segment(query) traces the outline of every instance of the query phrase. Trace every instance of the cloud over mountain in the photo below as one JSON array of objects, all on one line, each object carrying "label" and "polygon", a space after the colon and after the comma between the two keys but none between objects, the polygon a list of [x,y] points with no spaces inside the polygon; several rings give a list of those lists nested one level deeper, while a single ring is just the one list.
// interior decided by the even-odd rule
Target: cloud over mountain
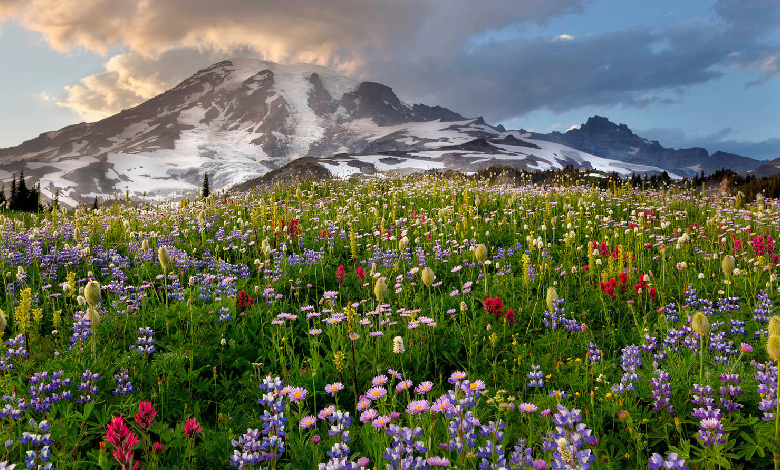
[{"label": "cloud over mountain", "polygon": [[[105,70],[68,87],[60,104],[77,112],[85,119],[94,120],[143,101],[208,64],[228,56],[258,57],[279,62],[312,62],[333,68],[357,78],[392,84],[406,100],[436,102],[467,115],[481,113],[495,122],[544,108],[557,112],[593,105],[638,107],[675,102],[692,86],[719,79],[729,66],[755,73],[754,84],[774,79],[780,74],[780,44],[775,33],[780,22],[780,4],[772,0],[743,1],[717,0],[707,17],[678,22],[661,28],[631,27],[587,35],[556,34],[540,38],[524,34],[530,25],[543,24],[584,10],[587,0],[485,0],[476,8],[470,0],[449,0],[445,8],[437,0],[334,0],[324,5],[303,0],[266,1],[240,0],[106,0],[96,1],[0,0],[0,20],[10,18],[39,33],[57,50],[80,48],[111,55]],[[514,34],[493,34],[508,29]]]}]

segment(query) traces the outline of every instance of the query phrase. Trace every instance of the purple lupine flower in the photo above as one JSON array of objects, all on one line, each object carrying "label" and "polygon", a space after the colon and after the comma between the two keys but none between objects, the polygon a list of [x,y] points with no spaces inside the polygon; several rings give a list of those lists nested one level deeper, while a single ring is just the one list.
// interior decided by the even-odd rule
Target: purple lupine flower
[{"label": "purple lupine flower", "polygon": [[679,459],[678,454],[673,452],[669,454],[665,460],[659,453],[653,453],[648,464],[650,470],[689,470],[689,467],[684,465],[685,461],[684,459]]},{"label": "purple lupine flower", "polygon": [[533,388],[542,388],[544,385],[544,373],[540,369],[540,365],[531,365],[531,372],[528,373],[527,376],[531,381],[527,383],[527,386]]},{"label": "purple lupine flower", "polygon": [[94,372],[93,374],[90,370],[86,370],[81,376],[81,381],[77,387],[80,390],[87,393],[81,395],[77,401],[80,403],[88,403],[92,402],[93,395],[97,395],[99,391],[97,385],[97,381],[102,377]]},{"label": "purple lupine flower", "polygon": [[774,419],[774,414],[776,403],[776,396],[778,379],[777,374],[777,369],[771,361],[767,364],[756,363],[753,361],[757,370],[755,377],[759,382],[757,392],[763,395],[762,399],[759,403],[758,408],[764,412],[764,416],[761,420],[769,420]]},{"label": "purple lupine flower", "polygon": [[[562,469],[571,468],[571,462],[577,462],[577,469],[588,470],[592,461],[596,458],[590,448],[582,448],[585,444],[595,445],[598,441],[586,424],[581,422],[581,411],[577,409],[571,411],[558,402],[558,410],[553,416],[553,422],[556,427],[554,432],[548,433],[545,441],[549,450],[554,450],[552,466],[553,469]],[[569,453],[571,458],[563,459],[563,454]]]},{"label": "purple lupine flower", "polygon": [[612,389],[613,393],[622,393],[625,391],[634,389],[633,382],[641,379],[637,373],[637,371],[642,363],[642,353],[639,347],[633,344],[622,348],[621,366],[624,371],[619,384],[613,385]]},{"label": "purple lupine flower", "polygon": [[743,393],[740,386],[735,384],[741,383],[741,380],[738,374],[724,374],[726,373],[720,375],[720,381],[724,384],[719,388],[718,392],[721,396],[720,403],[725,412],[737,411],[745,406],[736,402],[735,398]]},{"label": "purple lupine flower", "polygon": [[701,419],[699,434],[696,439],[702,440],[705,447],[712,445],[717,445],[721,443],[725,443],[725,440],[721,437],[725,432],[722,427],[720,409],[714,409],[708,406],[707,408],[699,408],[694,410],[691,415]]},{"label": "purple lupine flower", "polygon": [[521,469],[527,467],[532,467],[533,463],[533,458],[532,454],[533,450],[532,446],[527,446],[527,442],[524,438],[519,438],[515,447],[514,445],[513,451],[508,461],[512,465],[517,465]]},{"label": "purple lupine flower", "polygon": [[589,357],[591,362],[594,363],[601,363],[602,358],[603,354],[601,350],[596,348],[595,344],[591,341],[589,344]]},{"label": "purple lupine flower", "polygon": [[128,370],[122,367],[116,375],[115,373],[114,377],[117,381],[117,385],[116,389],[112,393],[115,395],[126,395],[135,391],[135,390],[130,380]]},{"label": "purple lupine flower", "polygon": [[138,332],[138,337],[135,344],[129,347],[129,351],[135,351],[143,355],[149,355],[156,351],[154,345],[155,340],[154,337],[155,333],[150,327],[139,327]]},{"label": "purple lupine flower", "polygon": [[659,371],[659,377],[652,379],[653,391],[650,397],[655,400],[652,409],[656,411],[666,407],[667,412],[671,414],[675,412],[670,401],[671,391],[670,375],[664,371]]},{"label": "purple lupine flower", "polygon": [[709,407],[714,406],[714,401],[711,397],[713,392],[712,393],[712,388],[708,385],[702,386],[699,384],[694,384],[692,389],[693,397],[691,401],[693,404],[705,407]]},{"label": "purple lupine flower", "polygon": [[[284,388],[283,381],[278,377],[273,378],[269,374],[258,387],[265,392],[258,401],[258,405],[269,407],[261,417],[263,424],[261,433],[263,434],[262,441],[259,447],[261,454],[261,461],[269,461],[273,452],[277,459],[285,452],[285,445],[284,438],[286,434],[285,426],[288,418],[284,417],[286,404],[285,400],[286,396],[282,391]],[[275,449],[272,453],[271,449]]]},{"label": "purple lupine flower", "polygon": [[763,288],[756,296],[758,302],[754,310],[753,320],[757,322],[762,323],[766,322],[772,316],[773,312],[773,304],[768,295]]}]

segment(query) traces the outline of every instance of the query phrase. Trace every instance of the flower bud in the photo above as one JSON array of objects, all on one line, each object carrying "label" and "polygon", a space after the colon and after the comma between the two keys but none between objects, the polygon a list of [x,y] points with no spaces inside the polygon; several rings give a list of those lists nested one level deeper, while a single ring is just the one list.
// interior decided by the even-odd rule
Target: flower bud
[{"label": "flower bud", "polygon": [[725,255],[721,263],[723,272],[726,277],[730,277],[734,271],[735,267],[735,259],[733,255]]},{"label": "flower bud", "polygon": [[770,358],[777,363],[780,359],[780,336],[776,335],[770,335],[769,339],[767,343],[767,352]]},{"label": "flower bud", "polygon": [[171,258],[166,247],[161,245],[158,250],[158,258],[163,270],[167,270],[167,269],[171,262]]},{"label": "flower bud", "polygon": [[149,244],[148,240],[144,239],[141,244],[141,250],[145,252],[149,250]]},{"label": "flower bud", "polygon": [[479,263],[484,263],[487,257],[487,249],[485,245],[484,244],[480,244],[476,246],[474,253],[475,257]]},{"label": "flower bud", "polygon": [[710,329],[710,325],[708,320],[706,316],[703,312],[697,312],[694,316],[692,321],[691,328],[702,337],[708,334]]},{"label": "flower bud", "polygon": [[84,296],[87,303],[90,307],[94,307],[98,305],[100,301],[101,293],[101,287],[99,282],[94,280],[88,282],[84,291]]},{"label": "flower bud", "polygon": [[426,266],[421,273],[421,277],[422,281],[426,287],[431,287],[435,279],[435,275],[433,271],[430,267]]},{"label": "flower bud", "polygon": [[553,312],[555,306],[554,302],[559,300],[559,297],[555,288],[553,287],[548,287],[546,295],[546,302],[549,312]]},{"label": "flower bud", "polygon": [[770,335],[780,336],[780,316],[774,315],[770,318],[768,325],[768,331]]},{"label": "flower bud", "polygon": [[380,277],[376,282],[374,288],[374,293],[377,299],[377,302],[381,303],[385,298],[387,294],[388,289],[386,281],[386,277]]},{"label": "flower bud", "polygon": [[400,336],[395,336],[393,339],[393,353],[397,354],[401,354],[405,352],[405,348],[403,340],[404,339]]}]

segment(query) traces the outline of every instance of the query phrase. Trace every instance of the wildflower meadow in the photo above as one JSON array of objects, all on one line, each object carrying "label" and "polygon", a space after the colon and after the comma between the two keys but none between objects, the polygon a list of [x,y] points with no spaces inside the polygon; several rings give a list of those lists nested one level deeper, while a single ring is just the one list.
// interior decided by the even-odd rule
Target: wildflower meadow
[{"label": "wildflower meadow", "polygon": [[30,215],[7,211],[0,218],[0,265],[2,297],[0,469],[434,469],[753,469],[780,468],[780,395],[778,389],[780,334],[778,267],[780,200],[707,193],[675,184],[647,190],[625,181],[602,188],[580,180],[553,184],[495,185],[462,176],[420,175],[350,181],[315,181],[240,194],[224,193],[172,202],[117,200],[98,209],[54,210]]}]

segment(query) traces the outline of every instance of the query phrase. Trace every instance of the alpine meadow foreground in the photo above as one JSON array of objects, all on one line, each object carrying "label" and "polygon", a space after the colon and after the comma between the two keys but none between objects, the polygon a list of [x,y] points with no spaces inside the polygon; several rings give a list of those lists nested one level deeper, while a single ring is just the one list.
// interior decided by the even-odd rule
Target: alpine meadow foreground
[{"label": "alpine meadow foreground", "polygon": [[0,428],[5,441],[0,468],[62,469],[395,469],[448,467],[462,469],[729,469],[778,468],[780,320],[773,305],[780,294],[776,240],[780,229],[780,200],[746,201],[743,195],[707,195],[675,185],[647,191],[624,182],[604,189],[582,183],[490,185],[476,178],[428,176],[307,183],[240,195],[222,194],[173,202],[117,201],[96,210],[56,210],[35,215],[6,212],[0,220],[3,301],[2,406]]}]

